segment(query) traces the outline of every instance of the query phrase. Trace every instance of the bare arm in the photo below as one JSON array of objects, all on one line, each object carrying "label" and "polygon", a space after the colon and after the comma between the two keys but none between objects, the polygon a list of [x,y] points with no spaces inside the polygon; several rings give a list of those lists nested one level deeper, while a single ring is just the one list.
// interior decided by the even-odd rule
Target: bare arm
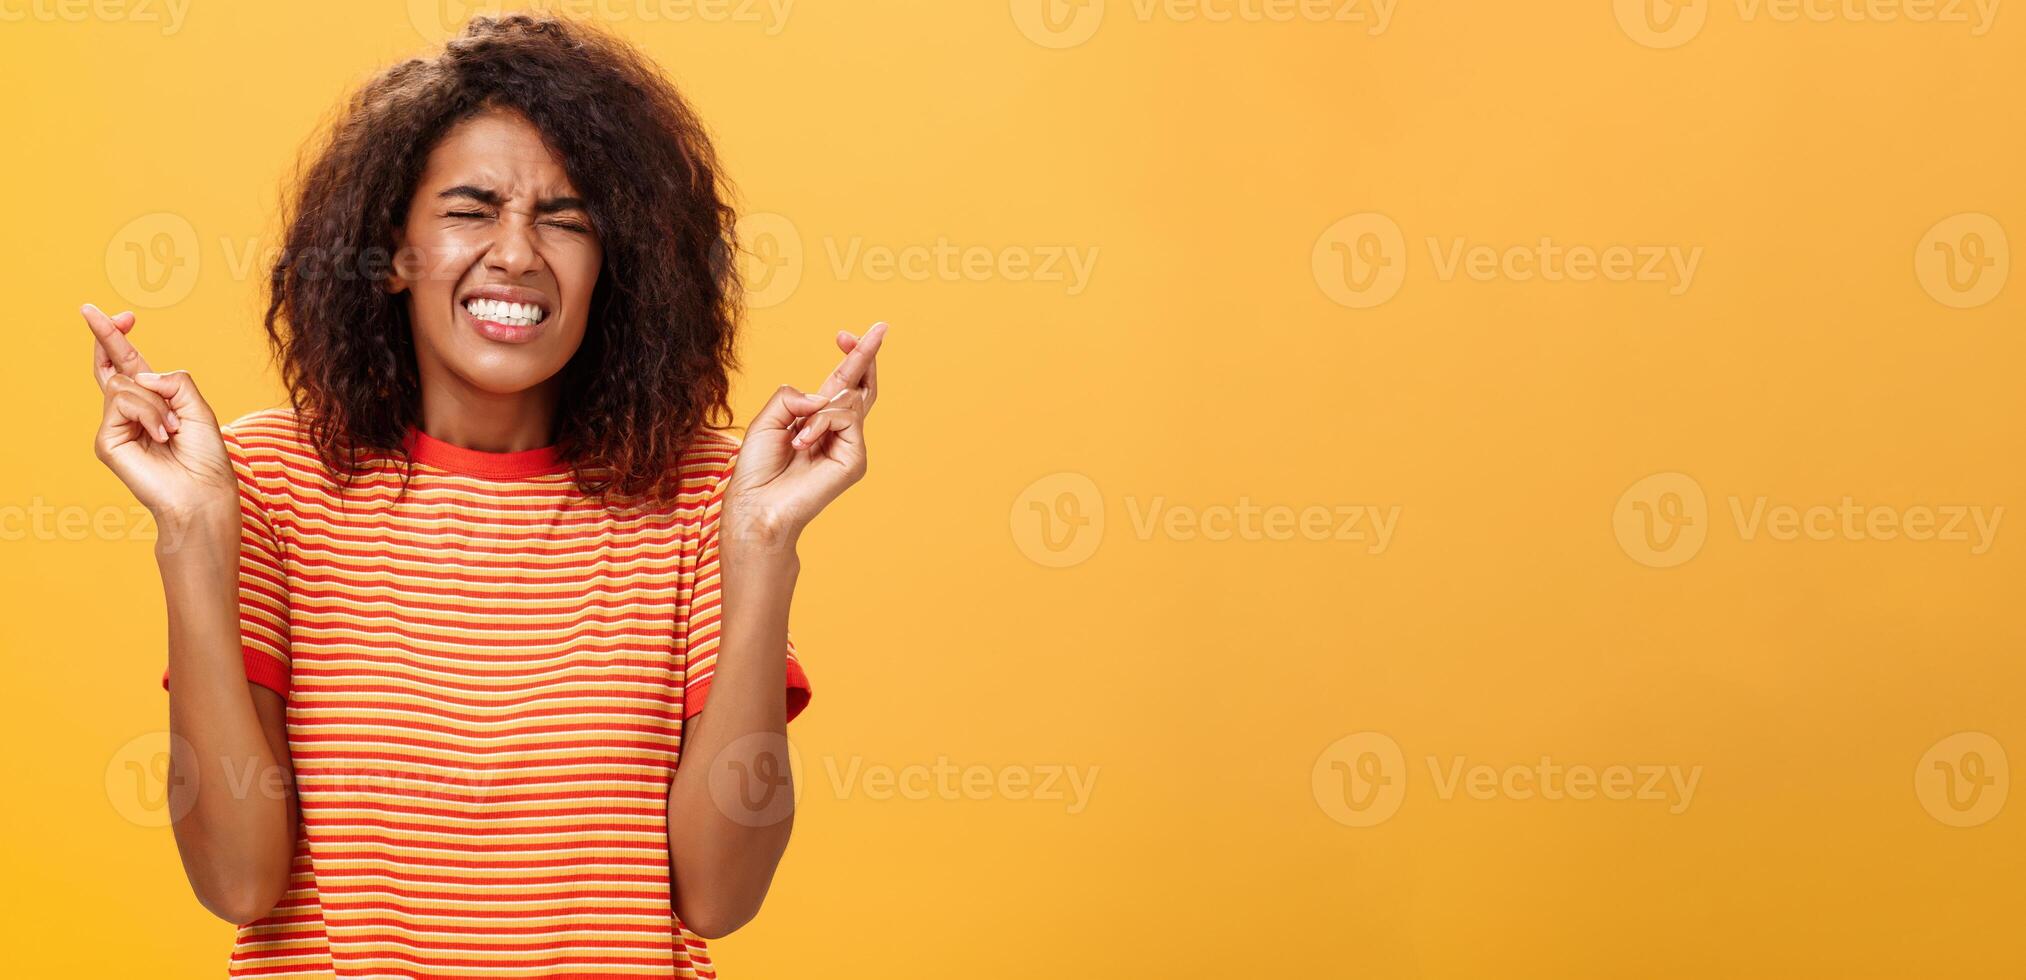
[{"label": "bare arm", "polygon": [[693,932],[710,939],[733,932],[758,913],[791,834],[794,809],[786,736],[786,654],[789,611],[799,568],[796,543],[803,528],[825,506],[864,475],[867,463],[861,423],[877,394],[876,357],[886,329],[878,323],[861,338],[840,332],[837,345],[848,354],[817,393],[809,396],[783,385],[749,428],[727,488],[717,530],[723,615],[708,707],[689,721],[668,801],[669,835],[676,913]]},{"label": "bare arm", "polygon": [[[669,836],[677,915],[694,932],[708,939],[729,934],[757,914],[789,840],[793,821],[793,795],[788,780],[785,705],[787,621],[798,564],[792,548],[746,558],[729,554],[720,557],[724,614],[708,709],[688,720],[682,743],[683,760],[672,783],[668,810]],[[748,795],[756,784],[761,795]]]},{"label": "bare arm", "polygon": [[131,313],[110,317],[88,305],[82,311],[93,334],[93,372],[105,400],[94,452],[154,515],[159,531],[156,553],[167,607],[170,678],[170,802],[179,852],[196,896],[205,907],[226,920],[243,924],[265,915],[284,893],[292,859],[296,814],[281,698],[248,682],[242,660],[238,597],[242,521],[237,481],[215,417],[186,373],[155,374],[125,335],[135,325]]},{"label": "bare arm", "polygon": [[239,529],[235,519],[229,535],[188,532],[172,554],[158,554],[168,611],[171,755],[169,780],[174,833],[186,874],[200,903],[227,922],[246,923],[265,916],[285,893],[292,861],[297,814],[287,747],[283,700],[275,691],[246,681],[241,651],[237,596]]}]

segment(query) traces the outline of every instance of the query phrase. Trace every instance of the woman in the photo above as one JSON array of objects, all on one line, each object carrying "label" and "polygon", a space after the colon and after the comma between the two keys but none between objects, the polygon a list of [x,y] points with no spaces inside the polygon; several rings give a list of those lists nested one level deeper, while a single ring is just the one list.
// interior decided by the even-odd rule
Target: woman
[{"label": "woman", "polygon": [[808,702],[809,686],[786,635],[801,529],[865,471],[863,421],[877,394],[875,362],[885,325],[836,338],[846,357],[816,393],[780,388],[738,442],[722,433],[738,305],[729,208],[711,146],[689,106],[643,57],[618,40],[564,20],[518,16],[475,20],[439,57],[396,65],[363,87],[300,175],[265,320],[292,402],[221,427],[187,372],[154,373],[128,338],[135,320],[85,307],[105,408],[95,450],[155,516],[168,619],[173,829],[196,898],[238,928],[233,975],[714,976],[703,939],[728,934],[757,913],[793,825],[784,725]]}]

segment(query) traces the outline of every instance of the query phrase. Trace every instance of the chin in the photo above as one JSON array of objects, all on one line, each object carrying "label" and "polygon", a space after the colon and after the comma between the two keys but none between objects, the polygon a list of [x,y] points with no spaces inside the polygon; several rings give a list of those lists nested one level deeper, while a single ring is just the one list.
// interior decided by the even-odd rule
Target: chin
[{"label": "chin", "polygon": [[559,375],[579,346],[580,336],[551,335],[530,343],[496,343],[468,331],[449,330],[450,336],[433,335],[434,360],[459,381],[470,388],[490,395],[505,396],[528,391]]},{"label": "chin", "polygon": [[519,363],[500,363],[494,359],[486,359],[477,363],[453,365],[453,372],[471,387],[487,394],[503,396],[518,394],[532,389],[557,376],[561,372],[562,363],[528,363],[520,359],[510,359]]}]

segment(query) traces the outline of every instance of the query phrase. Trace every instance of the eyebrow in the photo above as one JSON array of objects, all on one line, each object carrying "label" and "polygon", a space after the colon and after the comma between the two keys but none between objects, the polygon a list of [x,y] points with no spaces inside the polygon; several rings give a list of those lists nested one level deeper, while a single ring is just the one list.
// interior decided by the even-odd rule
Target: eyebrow
[{"label": "eyebrow", "polygon": [[[455,198],[467,198],[491,207],[502,207],[505,200],[495,191],[470,185],[459,185],[439,192],[438,199]],[[572,210],[586,210],[583,199],[575,195],[537,200],[534,210],[536,214],[547,214]]]}]

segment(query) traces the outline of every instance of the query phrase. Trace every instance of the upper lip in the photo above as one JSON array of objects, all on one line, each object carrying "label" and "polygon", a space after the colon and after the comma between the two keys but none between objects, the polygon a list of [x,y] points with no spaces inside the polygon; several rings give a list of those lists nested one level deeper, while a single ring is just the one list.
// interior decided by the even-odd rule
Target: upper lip
[{"label": "upper lip", "polygon": [[529,288],[500,285],[482,285],[469,290],[457,298],[459,307],[473,299],[481,298],[504,302],[539,306],[544,312],[553,311],[553,304],[540,292]]}]

